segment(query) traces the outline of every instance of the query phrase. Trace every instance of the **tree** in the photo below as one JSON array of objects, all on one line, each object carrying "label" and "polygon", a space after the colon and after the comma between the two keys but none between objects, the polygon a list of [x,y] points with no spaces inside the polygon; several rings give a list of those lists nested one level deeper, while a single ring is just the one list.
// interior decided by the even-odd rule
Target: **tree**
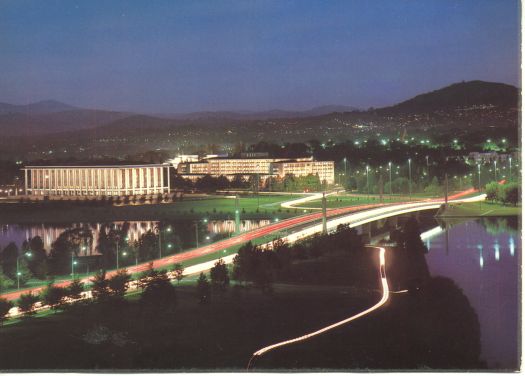
[{"label": "tree", "polygon": [[141,273],[137,281],[138,286],[140,287],[142,291],[148,286],[150,279],[154,276],[156,272],[153,268],[153,262],[149,262],[151,263],[148,263],[148,269]]},{"label": "tree", "polygon": [[178,283],[184,278],[184,270],[185,270],[182,264],[178,263],[174,265],[173,270],[175,274],[175,277]]},{"label": "tree", "polygon": [[158,243],[158,236],[150,230],[149,230],[140,237],[138,247],[138,253],[140,261],[145,261],[154,259],[158,256],[159,252]]},{"label": "tree", "polygon": [[60,235],[53,243],[51,249],[49,262],[50,270],[54,275],[67,274],[71,272],[71,260],[73,256],[79,254],[81,247],[92,242],[93,235],[91,230],[86,227],[79,227],[77,228],[73,228],[67,229],[63,232]]},{"label": "tree", "polygon": [[199,278],[197,282],[197,296],[199,299],[200,303],[208,303],[210,299],[210,285],[206,276],[204,273],[200,273]]},{"label": "tree", "polygon": [[18,248],[14,242],[11,242],[4,248],[1,254],[1,264],[3,272],[11,279],[14,280],[16,279],[16,267],[18,255]]},{"label": "tree", "polygon": [[108,281],[106,278],[105,272],[97,272],[91,280],[92,284],[92,298],[100,302],[107,300],[110,296],[110,293],[108,285]]},{"label": "tree", "polygon": [[0,298],[0,326],[2,326],[3,322],[4,321],[5,321],[7,315],[13,306],[14,306],[12,302],[7,300],[3,298]]},{"label": "tree", "polygon": [[48,305],[55,311],[61,307],[65,299],[68,291],[64,288],[56,286],[49,284],[45,290],[41,294],[42,301],[44,305]]},{"label": "tree", "polygon": [[520,192],[520,185],[517,183],[509,183],[501,187],[499,194],[500,201],[505,204],[510,204],[516,206],[519,201],[520,197],[519,190]]},{"label": "tree", "polygon": [[43,280],[47,277],[48,272],[47,259],[47,254],[44,248],[44,244],[42,240],[39,236],[35,236],[28,241],[24,241],[22,249],[25,254],[29,253],[32,255],[28,259],[28,267],[32,275],[36,278]]},{"label": "tree", "polygon": [[38,301],[38,295],[34,295],[30,292],[26,294],[22,294],[19,298],[17,302],[17,305],[19,309],[25,316],[29,316],[34,314],[35,312],[35,305]]},{"label": "tree", "polygon": [[107,285],[110,291],[111,295],[118,298],[122,298],[125,294],[129,287],[129,283],[131,279],[131,275],[127,272],[126,268],[118,271],[115,275],[110,278]]},{"label": "tree", "polygon": [[228,269],[223,259],[221,258],[215,263],[214,267],[211,268],[210,272],[210,276],[213,288],[220,291],[224,291],[228,287],[230,279]]},{"label": "tree", "polygon": [[32,274],[29,269],[28,264],[28,257],[24,256],[23,256],[19,258],[18,265],[17,278],[14,279],[21,284],[19,285],[21,286],[25,286],[27,282],[31,279],[32,275]]},{"label": "tree", "polygon": [[486,198],[489,201],[495,202],[498,198],[499,186],[497,182],[492,182],[488,184],[487,184],[485,188]]},{"label": "tree", "polygon": [[253,246],[250,241],[240,248],[236,256],[233,261],[233,279],[243,282],[250,281],[256,286],[264,291],[268,291],[271,289],[271,285],[274,273],[278,264],[275,252],[265,252],[259,247]]},{"label": "tree", "polygon": [[9,283],[11,283],[11,279],[6,275],[3,272],[1,265],[0,266],[0,295],[2,291],[8,287]]},{"label": "tree", "polygon": [[429,185],[426,186],[424,190],[425,193],[434,195],[438,195],[442,193],[442,189],[440,185],[436,176],[435,175]]},{"label": "tree", "polygon": [[162,270],[160,271],[155,271],[151,274],[146,287],[141,296],[141,302],[146,306],[150,308],[167,308],[174,305],[176,301],[176,292],[174,287],[170,281],[166,271]]},{"label": "tree", "polygon": [[84,283],[80,281],[80,280],[76,278],[72,282],[67,288],[67,296],[74,300],[76,300],[82,298],[82,293],[84,290]]}]

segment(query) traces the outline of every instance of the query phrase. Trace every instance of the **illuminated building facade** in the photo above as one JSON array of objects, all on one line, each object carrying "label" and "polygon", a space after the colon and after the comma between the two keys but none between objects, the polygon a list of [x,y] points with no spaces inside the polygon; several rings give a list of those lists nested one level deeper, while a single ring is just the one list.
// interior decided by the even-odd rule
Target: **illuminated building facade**
[{"label": "illuminated building facade", "polygon": [[334,161],[314,161],[312,157],[289,160],[281,158],[212,158],[195,162],[181,163],[178,165],[177,172],[186,178],[194,179],[197,177],[208,174],[215,177],[222,176],[232,179],[237,175],[259,175],[261,181],[267,179],[270,175],[279,178],[284,178],[288,173],[297,176],[318,175],[321,182],[325,182],[328,184],[334,184]]},{"label": "illuminated building facade", "polygon": [[125,165],[103,166],[28,166],[23,169],[25,173],[25,191],[27,195],[42,196],[52,196],[56,195],[63,196],[111,196],[153,194],[170,193],[169,172],[169,164],[152,164],[150,165]]}]

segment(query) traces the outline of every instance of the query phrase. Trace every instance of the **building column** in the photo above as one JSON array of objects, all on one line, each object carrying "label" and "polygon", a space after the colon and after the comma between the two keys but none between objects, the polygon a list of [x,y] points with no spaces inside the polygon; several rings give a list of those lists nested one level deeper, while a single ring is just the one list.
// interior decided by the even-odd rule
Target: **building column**
[{"label": "building column", "polygon": [[163,194],[164,192],[164,172],[162,167],[161,180],[161,182],[160,182],[162,189]]},{"label": "building column", "polygon": [[117,185],[118,195],[120,196],[122,193],[122,171],[121,169],[117,169]]},{"label": "building column", "polygon": [[25,189],[24,194],[27,195],[28,193],[27,194],[28,188],[28,171],[26,168],[24,171],[25,181],[24,179]]},{"label": "building column", "polygon": [[158,191],[159,193],[159,168],[157,167],[156,166],[153,170],[153,186],[155,189],[156,194]]},{"label": "building column", "polygon": [[170,165],[168,165],[167,168],[167,193],[169,194],[171,192],[170,185]]},{"label": "building column", "polygon": [[144,169],[146,184],[146,193],[149,194],[150,192],[151,176],[150,174],[151,170],[149,167]]},{"label": "building column", "polygon": [[141,191],[144,186],[144,170],[143,168],[139,168],[138,170],[139,178],[139,191]]},{"label": "building column", "polygon": [[129,175],[129,169],[125,168],[127,169],[124,169],[124,182],[123,186],[125,191],[125,195],[128,195],[129,193],[128,189]]}]

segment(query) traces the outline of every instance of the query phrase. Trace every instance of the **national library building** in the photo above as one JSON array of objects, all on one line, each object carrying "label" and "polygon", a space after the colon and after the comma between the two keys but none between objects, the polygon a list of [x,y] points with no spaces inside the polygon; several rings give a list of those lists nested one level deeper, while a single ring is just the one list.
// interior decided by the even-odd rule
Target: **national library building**
[{"label": "national library building", "polygon": [[170,193],[169,172],[169,164],[149,164],[147,165],[125,165],[103,166],[27,166],[23,169],[25,174],[25,192],[29,195],[98,196],[114,196]]}]

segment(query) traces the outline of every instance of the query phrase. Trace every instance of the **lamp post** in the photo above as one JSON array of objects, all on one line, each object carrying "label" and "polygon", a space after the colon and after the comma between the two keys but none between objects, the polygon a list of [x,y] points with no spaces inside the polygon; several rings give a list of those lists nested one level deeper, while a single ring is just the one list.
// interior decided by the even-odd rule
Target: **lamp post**
[{"label": "lamp post", "polygon": [[370,166],[366,165],[366,171],[367,187],[367,199],[369,200],[370,196],[369,198],[370,193],[369,180],[369,167]]},{"label": "lamp post", "polygon": [[411,200],[412,190],[411,173],[411,160],[409,157],[408,161],[409,171],[409,200]]},{"label": "lamp post", "polygon": [[426,163],[427,175],[430,182],[429,167],[429,157],[430,156],[426,155]]},{"label": "lamp post", "polygon": [[481,164],[478,163],[478,185],[480,193],[482,191],[481,182],[480,176],[481,168]]},{"label": "lamp post", "polygon": [[347,159],[345,156],[343,160],[344,162],[344,171],[345,183],[347,180]]},{"label": "lamp post", "polygon": [[512,179],[512,157],[509,157],[509,179]]},{"label": "lamp post", "polygon": [[495,159],[494,162],[494,178],[497,183],[497,159]]},{"label": "lamp post", "polygon": [[391,201],[393,197],[392,184],[392,163],[390,162],[388,163],[389,167],[389,179],[390,187],[390,191]]},{"label": "lamp post", "polygon": [[16,264],[17,284],[17,289],[21,288],[20,287],[20,277],[21,273],[19,270],[19,259],[24,256],[31,257],[33,253],[29,252],[24,253],[24,254],[17,256]]},{"label": "lamp post", "polygon": [[[162,258],[162,230],[159,222],[159,224],[157,227],[159,235],[159,258]],[[167,232],[171,232],[171,226],[168,226],[166,229]]]},{"label": "lamp post", "polygon": [[72,252],[71,255],[71,271],[72,279],[74,279],[74,265],[78,264],[77,263],[77,262],[74,258],[74,252]]}]

